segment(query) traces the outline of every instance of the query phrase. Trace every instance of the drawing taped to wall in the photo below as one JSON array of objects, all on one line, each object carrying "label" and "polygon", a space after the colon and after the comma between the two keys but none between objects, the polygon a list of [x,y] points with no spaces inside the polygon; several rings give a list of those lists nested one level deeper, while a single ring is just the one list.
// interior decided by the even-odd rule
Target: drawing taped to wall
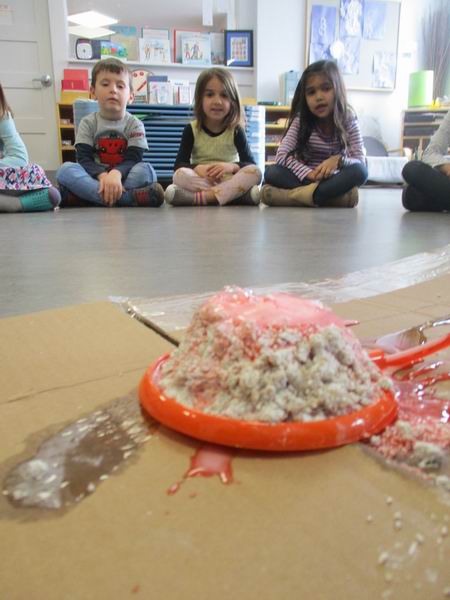
[{"label": "drawing taped to wall", "polygon": [[306,0],[306,66],[320,59],[333,59],[338,62],[348,89],[383,91],[390,91],[395,88],[397,65],[398,40],[401,0]]}]

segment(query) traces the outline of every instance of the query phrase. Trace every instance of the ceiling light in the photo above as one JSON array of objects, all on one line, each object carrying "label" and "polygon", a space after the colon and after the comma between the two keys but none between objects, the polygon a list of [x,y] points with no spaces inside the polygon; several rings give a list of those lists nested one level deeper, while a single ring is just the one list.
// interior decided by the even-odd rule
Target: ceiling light
[{"label": "ceiling light", "polygon": [[113,18],[91,10],[92,11],[88,11],[68,16],[68,20],[79,25],[83,25],[87,27],[101,27],[114,24],[118,22],[118,20]]},{"label": "ceiling light", "polygon": [[68,28],[69,34],[75,35],[79,37],[91,39],[98,38],[111,35],[115,33],[114,31],[106,28],[95,27],[97,28],[82,26],[84,25],[77,25],[75,26],[69,26]]}]

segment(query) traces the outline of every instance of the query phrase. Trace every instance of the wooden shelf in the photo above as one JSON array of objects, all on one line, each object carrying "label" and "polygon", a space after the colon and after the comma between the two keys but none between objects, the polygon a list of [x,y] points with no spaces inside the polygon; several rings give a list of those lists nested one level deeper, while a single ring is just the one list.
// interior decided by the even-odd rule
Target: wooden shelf
[{"label": "wooden shelf", "polygon": [[[401,143],[401,147],[407,147],[411,149],[415,157],[420,159],[424,150],[428,144],[430,139],[438,129],[448,111],[448,107],[436,109],[425,107],[421,108],[408,109],[403,112],[403,117]],[[420,131],[413,132],[416,128]],[[418,117],[419,120],[413,119]]]},{"label": "wooden shelf", "polygon": [[[61,163],[68,161],[75,161],[75,148],[74,144],[75,140],[75,131],[73,111],[73,105],[65,103],[58,103],[57,107],[58,131],[58,142],[59,146]],[[60,119],[69,120],[69,123],[62,123]],[[63,141],[70,142],[70,144],[63,144]]]},{"label": "wooden shelf", "polygon": [[[274,164],[274,160],[268,160],[269,156],[272,158],[279,146],[281,141],[281,134],[286,130],[286,125],[276,122],[280,119],[287,119],[290,111],[290,106],[274,106],[265,106],[266,111],[265,128],[266,132],[265,155],[265,164],[266,166]],[[272,140],[276,137],[280,141],[270,141],[272,135]]]}]

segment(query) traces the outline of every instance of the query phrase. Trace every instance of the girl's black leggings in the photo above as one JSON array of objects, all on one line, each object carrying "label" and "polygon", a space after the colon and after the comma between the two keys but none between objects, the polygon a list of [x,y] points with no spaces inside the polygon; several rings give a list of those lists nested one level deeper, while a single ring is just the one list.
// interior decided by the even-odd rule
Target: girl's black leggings
[{"label": "girl's black leggings", "polygon": [[450,178],[439,170],[421,161],[409,161],[403,169],[402,176],[409,185],[404,189],[402,198],[403,206],[410,211],[439,211],[450,210]]},{"label": "girl's black leggings", "polygon": [[[358,187],[365,183],[368,176],[367,167],[361,163],[357,163],[343,168],[336,174],[327,179],[321,181],[313,194],[314,201],[319,205],[321,201],[327,200],[343,194],[347,192],[354,187]],[[295,174],[286,167],[278,165],[271,165],[265,170],[264,179],[265,183],[279,188],[290,189],[312,183],[308,180],[299,180]]]}]

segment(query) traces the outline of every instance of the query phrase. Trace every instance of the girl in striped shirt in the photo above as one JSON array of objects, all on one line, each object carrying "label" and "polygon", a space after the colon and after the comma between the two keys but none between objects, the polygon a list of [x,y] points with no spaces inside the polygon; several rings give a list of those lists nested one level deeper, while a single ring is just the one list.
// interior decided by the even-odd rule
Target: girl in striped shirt
[{"label": "girl in striped shirt", "polygon": [[294,95],[286,130],[276,156],[276,164],[268,167],[265,172],[265,184],[262,189],[261,201],[268,205],[283,206],[301,206],[354,207],[358,202],[358,189],[367,179],[363,142],[357,118],[347,101],[344,83],[335,61],[321,60],[310,65],[303,73]]}]

